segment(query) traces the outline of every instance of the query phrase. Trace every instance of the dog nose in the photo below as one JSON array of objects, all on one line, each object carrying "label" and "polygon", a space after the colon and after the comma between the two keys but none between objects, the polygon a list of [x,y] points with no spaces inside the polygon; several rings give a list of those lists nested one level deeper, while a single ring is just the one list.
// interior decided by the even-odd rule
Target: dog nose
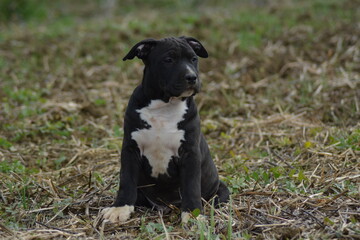
[{"label": "dog nose", "polygon": [[188,83],[188,84],[193,85],[196,83],[197,77],[195,74],[191,73],[188,74],[187,75],[186,73],[185,78]]}]

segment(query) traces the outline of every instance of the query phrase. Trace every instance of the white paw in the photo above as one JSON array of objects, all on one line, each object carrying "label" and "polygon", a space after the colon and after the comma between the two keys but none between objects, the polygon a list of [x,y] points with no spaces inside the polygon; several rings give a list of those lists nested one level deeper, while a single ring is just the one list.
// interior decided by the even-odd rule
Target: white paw
[{"label": "white paw", "polygon": [[191,213],[187,212],[182,212],[181,215],[181,222],[184,224],[186,224],[189,220],[191,217]]},{"label": "white paw", "polygon": [[[190,212],[182,212],[181,215],[181,222],[184,224],[188,223],[189,219],[194,217],[192,215]],[[206,216],[200,214],[200,216],[199,214],[196,218],[196,220],[201,221],[206,221]]]},{"label": "white paw", "polygon": [[199,221],[204,222],[208,221],[207,220],[207,217],[203,215],[199,215],[196,219]]},{"label": "white paw", "polygon": [[129,219],[131,214],[134,210],[134,206],[130,206],[127,205],[120,207],[112,207],[106,208],[101,211],[101,214],[104,220],[107,220],[113,223],[120,222],[124,222]]}]

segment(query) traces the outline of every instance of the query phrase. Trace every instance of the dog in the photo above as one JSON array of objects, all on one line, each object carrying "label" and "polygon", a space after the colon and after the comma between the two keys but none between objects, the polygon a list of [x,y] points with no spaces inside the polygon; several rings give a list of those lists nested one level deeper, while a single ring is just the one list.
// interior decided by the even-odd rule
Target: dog
[{"label": "dog", "polygon": [[146,39],[133,46],[123,60],[130,60],[136,57],[142,60],[145,65],[142,82],[134,91],[130,99],[126,110],[124,122],[124,135],[121,156],[120,185],[115,202],[112,206],[101,210],[103,219],[114,223],[127,221],[134,210],[134,206],[143,206],[163,210],[171,206],[181,207],[181,222],[186,223],[195,209],[202,210],[202,198],[208,201],[214,198],[216,206],[229,200],[229,191],[224,182],[220,181],[216,167],[211,157],[208,145],[200,129],[200,119],[193,97],[200,91],[201,83],[198,70],[198,57],[207,58],[208,53],[201,43],[195,38],[182,36],[165,38],[159,40],[151,39]]}]

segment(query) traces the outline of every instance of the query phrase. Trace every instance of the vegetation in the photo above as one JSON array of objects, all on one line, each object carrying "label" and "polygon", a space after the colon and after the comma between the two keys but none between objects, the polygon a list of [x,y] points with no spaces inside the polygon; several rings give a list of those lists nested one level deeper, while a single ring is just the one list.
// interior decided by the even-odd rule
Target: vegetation
[{"label": "vegetation", "polygon": [[[0,238],[39,239],[135,239],[358,239],[360,234],[360,122],[360,55],[359,0],[330,0],[280,1],[250,0],[235,4],[230,1],[170,1],[158,0],[145,3],[141,1],[81,1],[3,0],[0,6]],[[187,35],[199,38],[211,56],[200,61],[203,90],[196,98],[202,120],[202,126],[221,176],[232,192],[231,202],[222,208],[214,209],[211,202],[204,204],[207,221],[194,221],[184,227],[180,223],[178,208],[166,215],[148,209],[138,209],[129,222],[117,225],[102,222],[98,215],[99,211],[112,203],[118,186],[119,158],[123,133],[122,128],[124,112],[130,93],[140,81],[142,73],[142,61],[122,62],[121,59],[136,42],[148,37],[158,37]]]}]

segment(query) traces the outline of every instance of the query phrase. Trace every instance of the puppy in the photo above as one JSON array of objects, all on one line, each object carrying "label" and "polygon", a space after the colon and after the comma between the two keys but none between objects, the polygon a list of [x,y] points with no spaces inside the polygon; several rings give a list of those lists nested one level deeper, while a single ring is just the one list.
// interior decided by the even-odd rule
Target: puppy
[{"label": "puppy", "polygon": [[215,204],[228,201],[229,191],[224,183],[219,180],[217,169],[211,157],[208,145],[200,129],[200,119],[193,96],[199,92],[201,85],[198,69],[198,57],[207,58],[209,54],[199,41],[191,37],[171,37],[158,40],[148,39],[138,42],[122,60],[130,60],[136,57],[142,60],[145,65],[142,82],[134,91],[129,101],[124,120],[124,135],[121,156],[120,187],[114,204],[102,211],[103,218],[112,222],[123,222],[129,219],[136,206],[156,207],[163,210],[172,205],[180,207],[182,212],[182,222],[187,222],[193,209],[202,209],[201,198],[209,200],[215,197]]}]

